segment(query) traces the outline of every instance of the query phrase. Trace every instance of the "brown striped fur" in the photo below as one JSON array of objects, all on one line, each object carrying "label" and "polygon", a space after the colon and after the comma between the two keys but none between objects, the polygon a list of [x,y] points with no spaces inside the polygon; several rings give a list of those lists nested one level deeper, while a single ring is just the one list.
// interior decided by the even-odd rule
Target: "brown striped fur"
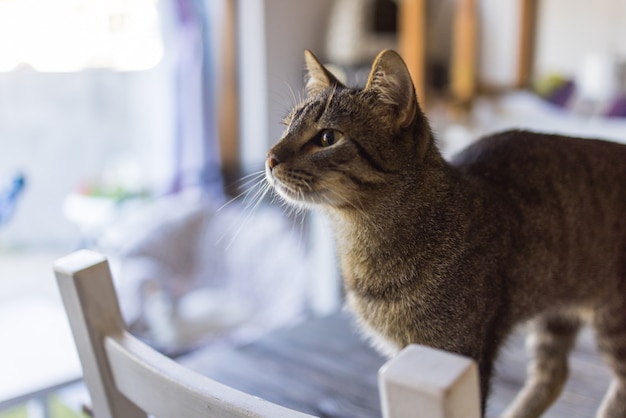
[{"label": "brown striped fur", "polygon": [[284,137],[267,153],[266,176],[279,194],[292,203],[320,209],[332,220],[349,305],[380,349],[390,354],[413,342],[468,355],[479,363],[484,408],[495,357],[514,325],[531,320],[534,327],[528,345],[532,355],[526,386],[505,414],[506,418],[537,417],[557,398],[567,375],[567,354],[585,317],[594,326],[599,346],[616,375],[597,417],[607,418],[626,417],[626,145],[520,131],[510,131],[484,138],[460,153],[451,163],[443,160],[425,116],[419,107],[410,78],[402,59],[393,51],[383,51],[373,64],[369,82],[364,89],[345,88],[307,51],[305,55],[309,72],[308,95],[287,117]]}]

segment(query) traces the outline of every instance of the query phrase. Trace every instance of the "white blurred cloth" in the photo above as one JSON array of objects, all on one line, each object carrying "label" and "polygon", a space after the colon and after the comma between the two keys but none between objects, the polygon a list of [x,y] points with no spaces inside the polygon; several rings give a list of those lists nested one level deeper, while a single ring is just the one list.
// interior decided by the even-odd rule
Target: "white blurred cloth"
[{"label": "white blurred cloth", "polygon": [[123,314],[128,324],[143,323],[145,336],[166,350],[174,350],[195,345],[205,340],[218,337],[245,340],[252,339],[272,329],[286,325],[300,318],[306,310],[307,256],[301,224],[287,218],[278,207],[261,206],[253,208],[234,202],[221,208],[205,200],[180,196],[158,199],[143,208],[134,210],[107,229],[99,240],[99,249],[110,257]]}]

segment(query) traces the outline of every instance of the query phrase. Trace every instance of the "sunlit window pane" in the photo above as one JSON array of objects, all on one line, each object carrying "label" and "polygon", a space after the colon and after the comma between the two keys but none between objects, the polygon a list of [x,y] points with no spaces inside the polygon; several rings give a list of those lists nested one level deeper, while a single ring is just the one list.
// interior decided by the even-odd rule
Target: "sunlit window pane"
[{"label": "sunlit window pane", "polygon": [[0,71],[10,71],[21,65],[28,65],[39,71],[59,72],[76,71],[88,68],[108,68],[118,70],[141,70],[151,68],[159,62],[163,54],[163,49],[156,0],[0,0]]}]

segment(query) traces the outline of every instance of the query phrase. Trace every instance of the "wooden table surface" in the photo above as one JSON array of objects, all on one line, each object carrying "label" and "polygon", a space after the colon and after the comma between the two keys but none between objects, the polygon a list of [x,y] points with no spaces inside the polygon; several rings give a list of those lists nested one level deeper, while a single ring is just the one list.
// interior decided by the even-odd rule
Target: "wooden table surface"
[{"label": "wooden table surface", "polygon": [[[197,351],[179,360],[192,369],[231,386],[271,401],[321,417],[350,418],[380,417],[379,399],[377,385],[377,370],[386,360],[372,350],[356,331],[352,320],[344,313],[308,321],[295,327],[278,331],[260,340],[236,349],[210,348]],[[610,373],[597,354],[590,331],[584,330],[572,357],[570,379],[558,402],[546,413],[545,418],[562,418],[592,417],[609,383]],[[526,359],[522,335],[514,335],[501,354],[487,413],[488,418],[497,417],[519,389],[525,376]]]}]

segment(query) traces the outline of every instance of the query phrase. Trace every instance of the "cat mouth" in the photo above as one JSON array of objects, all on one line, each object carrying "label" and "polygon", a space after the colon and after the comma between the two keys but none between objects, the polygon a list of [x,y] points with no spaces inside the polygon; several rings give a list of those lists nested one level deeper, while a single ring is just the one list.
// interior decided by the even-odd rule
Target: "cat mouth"
[{"label": "cat mouth", "polygon": [[282,182],[274,177],[271,177],[270,183],[279,196],[289,203],[297,205],[308,204],[317,204],[321,202],[313,196],[317,193],[306,190],[306,192],[301,188],[297,187],[293,187]]},{"label": "cat mouth", "polygon": [[270,183],[276,192],[287,201],[291,201],[295,203],[300,203],[304,200],[304,196],[301,190],[292,188],[274,177],[271,177]]},{"label": "cat mouth", "polygon": [[338,198],[339,196],[327,190],[315,190],[309,187],[292,186],[283,182],[274,176],[269,176],[268,181],[278,195],[287,202],[295,206],[307,208],[314,206],[334,207],[339,208],[350,206],[345,198]]},{"label": "cat mouth", "polygon": [[294,170],[276,166],[272,168],[269,164],[266,164],[265,171],[266,179],[270,185],[279,196],[288,203],[297,206],[308,208],[312,206],[319,206],[341,208],[353,206],[350,202],[346,194],[347,190],[338,190],[332,186],[333,182],[327,182],[301,170]]},{"label": "cat mouth", "polygon": [[278,194],[280,196],[286,201],[292,204],[298,205],[307,204],[319,204],[321,201],[318,191],[317,193],[308,182],[301,184],[291,184],[281,179],[279,174],[276,173],[266,164],[266,178],[268,182]]}]

